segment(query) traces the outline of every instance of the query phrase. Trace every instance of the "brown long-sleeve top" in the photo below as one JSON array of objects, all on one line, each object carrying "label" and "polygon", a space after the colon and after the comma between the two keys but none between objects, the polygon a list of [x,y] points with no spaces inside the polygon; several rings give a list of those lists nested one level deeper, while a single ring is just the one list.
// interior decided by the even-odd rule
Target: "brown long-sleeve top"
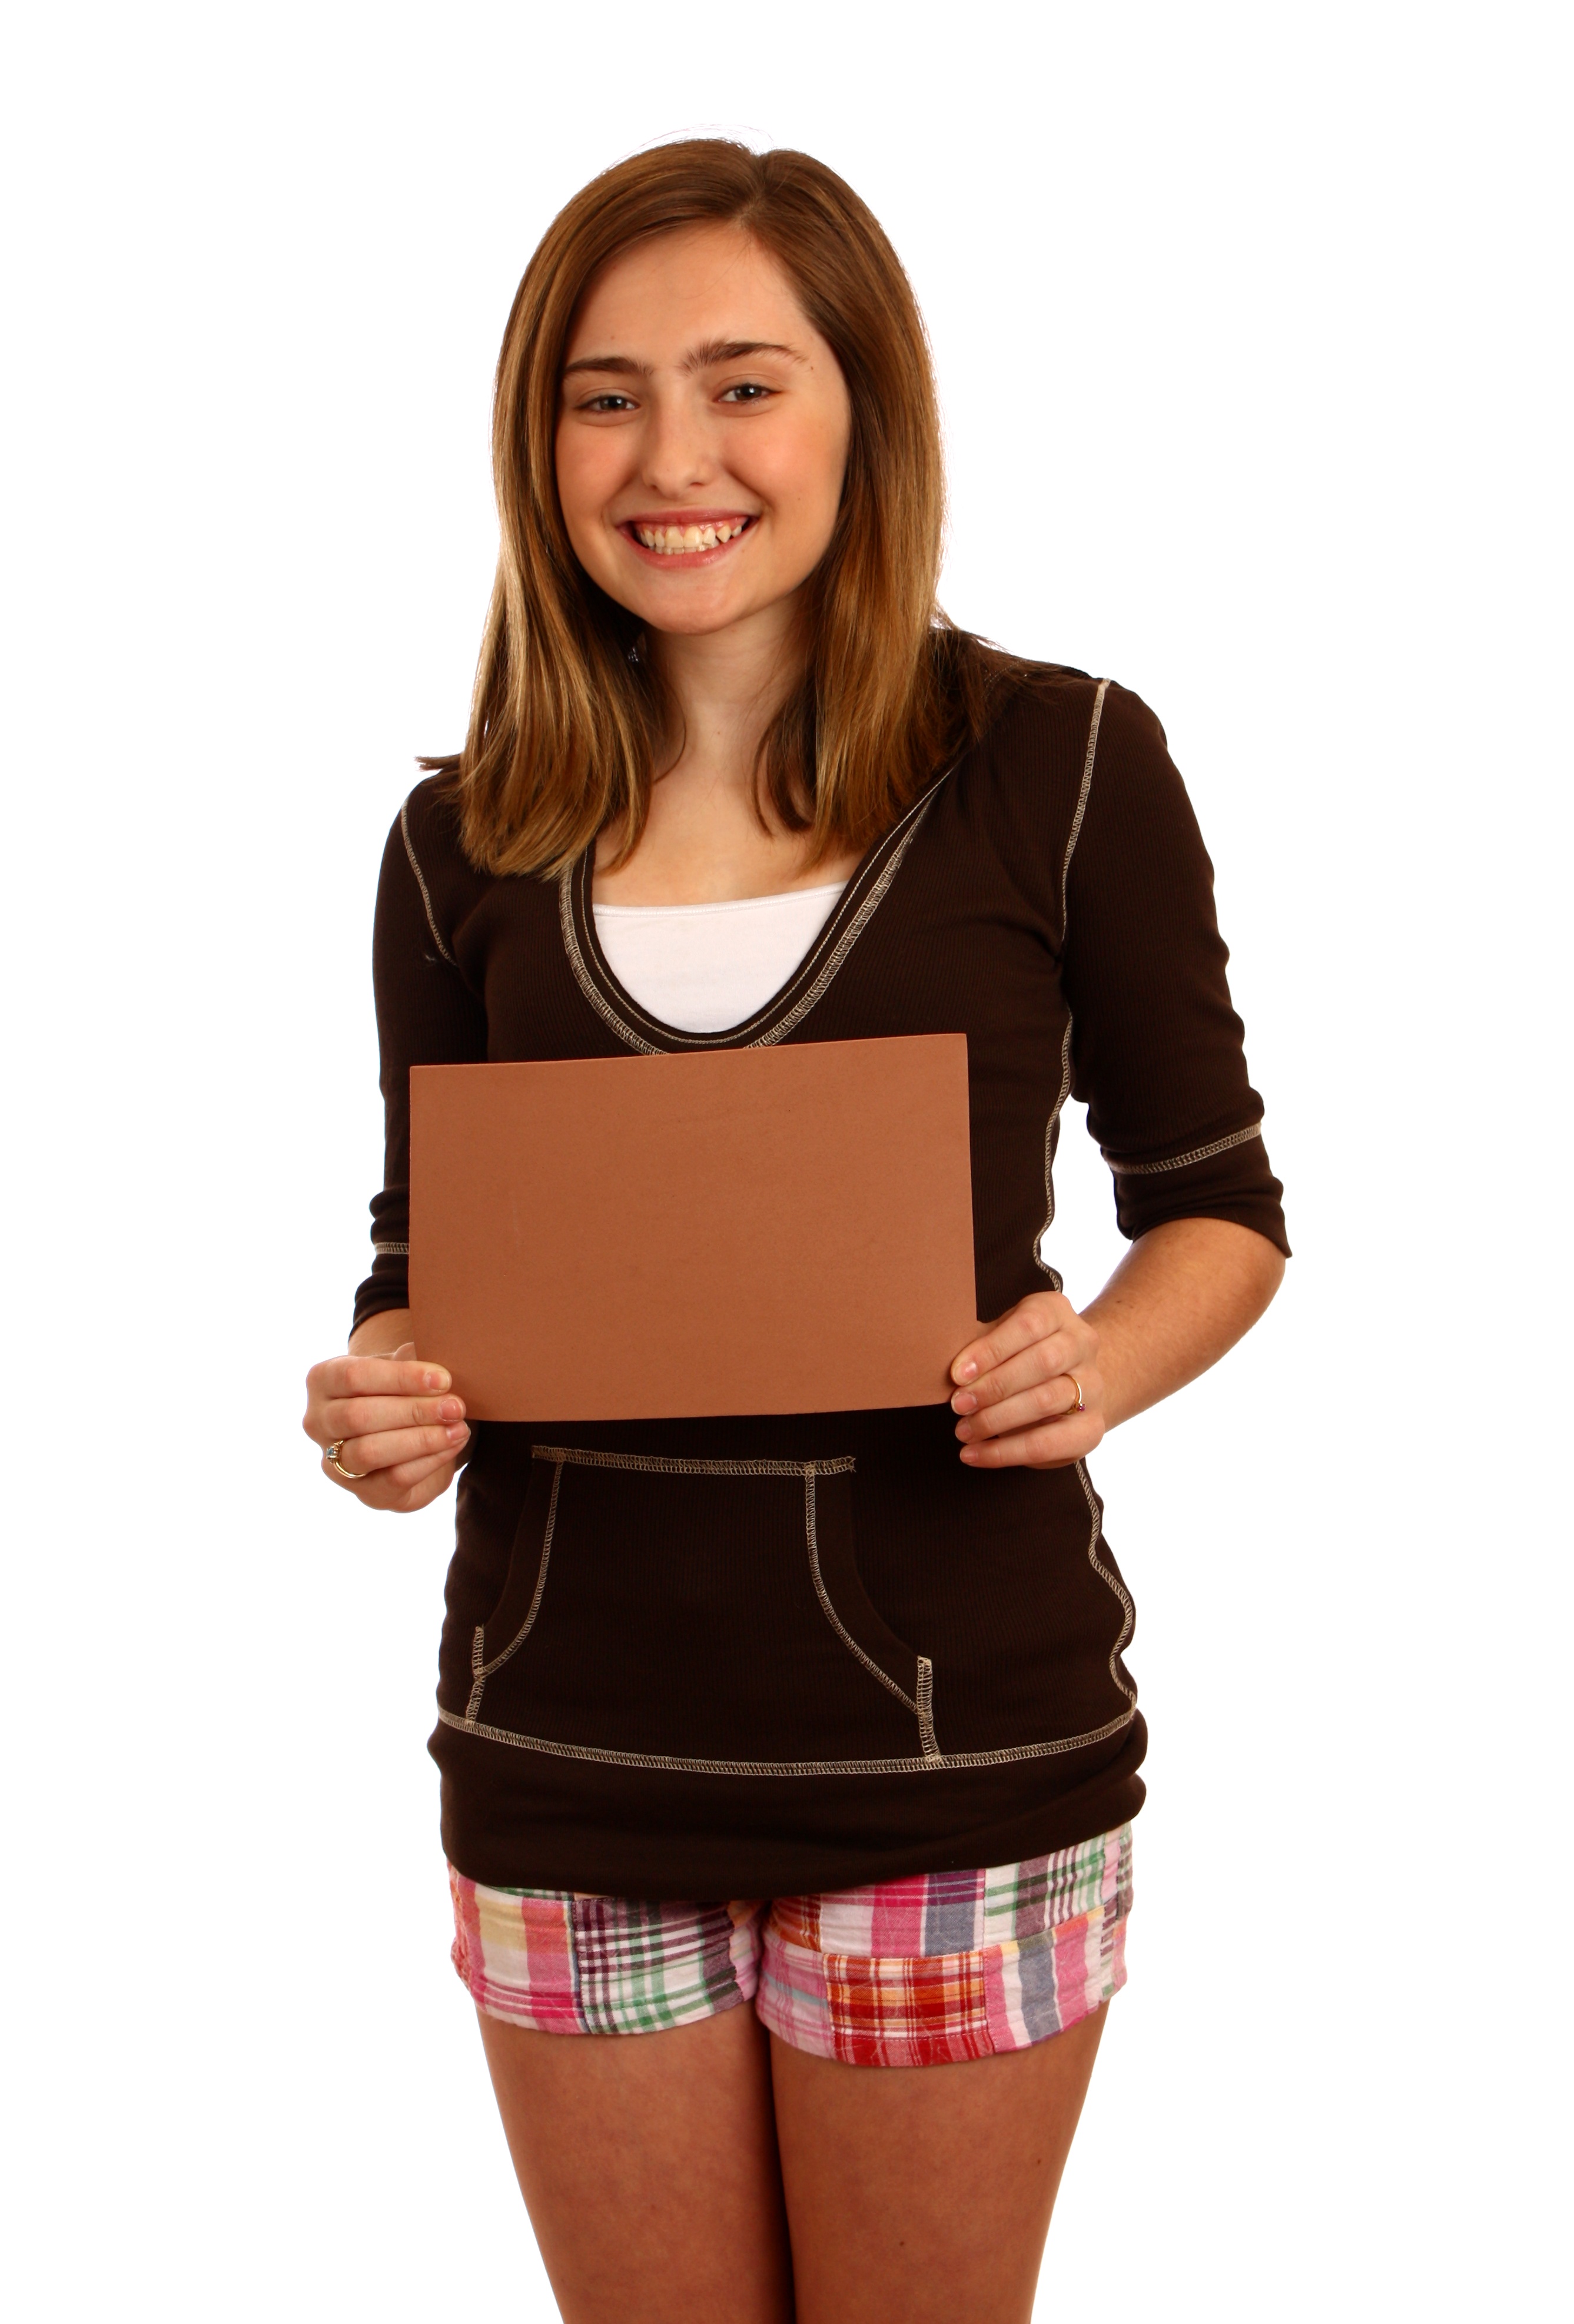
[{"label": "brown long-sleeve top", "polygon": [[[1134,1620],[1086,1468],[973,1471],[961,1463],[947,1406],[888,1411],[591,1425],[561,1418],[477,1425],[460,1483],[432,1748],[443,1773],[443,1841],[461,1871],[487,1883],[676,1897],[769,1895],[1009,1861],[1096,1835],[1138,1808],[1146,1733],[1124,1655]],[[374,972],[387,1128],[385,1188],[373,1201],[375,1263],[356,1300],[356,1320],[407,1303],[409,1069],[413,1064],[647,1054],[754,1044],[962,1032],[968,1040],[978,1314],[996,1316],[1054,1275],[1053,1168],[1061,1109],[1074,1093],[1113,1173],[1118,1222],[1128,1237],[1188,1215],[1233,1220],[1288,1250],[1213,912],[1210,863],[1157,721],[1133,694],[1072,671],[1044,669],[1004,688],[988,732],[866,855],[818,939],[782,991],[748,1022],[717,1036],[681,1033],[653,1019],[621,988],[596,944],[590,850],[557,881],[479,874],[465,859],[441,779],[419,785],[390,833],[378,896]]]}]

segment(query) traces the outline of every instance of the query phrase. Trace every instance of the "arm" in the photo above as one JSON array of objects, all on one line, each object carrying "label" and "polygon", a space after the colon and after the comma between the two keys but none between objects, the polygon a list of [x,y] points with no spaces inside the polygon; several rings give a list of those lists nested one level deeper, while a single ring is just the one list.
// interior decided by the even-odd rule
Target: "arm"
[{"label": "arm", "polygon": [[[410,1512],[446,1491],[470,1437],[462,1402],[452,1395],[449,1373],[416,1359],[408,1300],[410,1067],[416,1064],[474,1061],[486,1056],[485,1010],[457,964],[454,924],[475,883],[457,860],[428,786],[419,786],[389,835],[379,886],[373,944],[373,972],[385,1110],[385,1184],[373,1202],[375,1264],[359,1290],[349,1352],[312,1366],[303,1429],[324,1452],[324,1474],[368,1507]],[[327,1449],[337,1445],[338,1468]]]},{"label": "arm", "polygon": [[404,1348],[415,1345],[410,1335],[410,1312],[406,1306],[381,1312],[370,1317],[352,1333],[348,1343],[349,1353],[354,1356],[392,1357]]},{"label": "arm", "polygon": [[1118,1425],[1174,1393],[1217,1362],[1256,1323],[1274,1297],[1284,1277],[1285,1259],[1274,1244],[1250,1230],[1210,1218],[1194,1218],[1155,1227],[1134,1244],[1083,1317],[1097,1335],[1096,1361],[1104,1383],[1105,1426]]},{"label": "arm", "polygon": [[1250,1085],[1213,907],[1211,865],[1157,720],[1136,697],[1111,687],[1066,871],[1061,977],[1072,1023],[1073,1085],[1113,1174],[1118,1222],[1134,1248],[1082,1316],[1056,1290],[1032,1294],[960,1354],[953,1370],[963,1460],[975,1466],[1063,1465],[1088,1453],[1107,1430],[1176,1390],[1213,1363],[1252,1326],[1277,1289],[1287,1249],[1278,1193],[1260,1136],[1261,1102]]},{"label": "arm", "polygon": [[1213,1218],[1190,1218],[1156,1225],[1137,1241],[1095,1301],[1080,1315],[1061,1293],[1033,1294],[960,1354],[953,1369],[962,1459],[971,1467],[1063,1466],[1087,1456],[1109,1429],[1172,1394],[1219,1360],[1265,1312],[1281,1281],[1285,1260],[1274,1244],[1251,1230]]}]

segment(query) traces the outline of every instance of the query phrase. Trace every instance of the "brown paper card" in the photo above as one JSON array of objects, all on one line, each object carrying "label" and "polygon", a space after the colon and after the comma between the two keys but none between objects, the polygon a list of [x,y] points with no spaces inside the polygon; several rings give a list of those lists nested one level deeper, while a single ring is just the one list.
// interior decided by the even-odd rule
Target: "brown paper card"
[{"label": "brown paper card", "polygon": [[411,1324],[419,1354],[447,1366],[472,1416],[497,1420],[606,1419],[828,1411],[940,1403],[949,1397],[948,1365],[976,1331],[965,1036],[943,1035],[642,1057],[414,1067],[411,1072]]}]

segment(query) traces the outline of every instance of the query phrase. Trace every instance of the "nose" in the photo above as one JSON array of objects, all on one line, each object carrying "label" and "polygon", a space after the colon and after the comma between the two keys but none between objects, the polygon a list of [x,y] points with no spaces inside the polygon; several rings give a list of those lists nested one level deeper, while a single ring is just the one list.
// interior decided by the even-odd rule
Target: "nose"
[{"label": "nose", "polygon": [[652,395],[641,447],[642,482],[656,498],[676,500],[710,480],[716,474],[717,463],[704,409],[687,393]]}]

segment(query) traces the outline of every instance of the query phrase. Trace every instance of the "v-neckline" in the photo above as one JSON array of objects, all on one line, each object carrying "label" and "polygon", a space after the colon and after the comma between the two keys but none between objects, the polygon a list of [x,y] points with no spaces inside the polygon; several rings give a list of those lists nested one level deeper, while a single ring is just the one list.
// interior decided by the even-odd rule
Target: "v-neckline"
[{"label": "v-neckline", "polygon": [[734,1026],[712,1033],[695,1033],[668,1025],[641,1007],[616,977],[602,948],[595,927],[593,893],[595,841],[559,875],[560,929],[566,954],[578,987],[594,1009],[629,1047],[646,1055],[772,1045],[786,1038],[818,1002],[884,899],[932,802],[953,769],[948,768],[861,858],[816,938],[779,990],[761,1008]]}]

